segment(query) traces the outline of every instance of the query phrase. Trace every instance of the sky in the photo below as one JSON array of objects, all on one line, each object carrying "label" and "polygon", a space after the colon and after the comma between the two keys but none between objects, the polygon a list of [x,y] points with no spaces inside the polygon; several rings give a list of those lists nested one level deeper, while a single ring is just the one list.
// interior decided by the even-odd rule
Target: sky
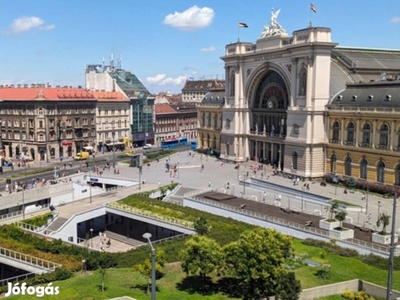
[{"label": "sky", "polygon": [[[224,63],[221,59],[226,45],[238,41],[255,43],[260,36],[264,26],[269,24],[272,9],[281,10],[277,20],[289,35],[308,26],[310,21],[310,2],[306,0],[194,0],[112,0],[0,0],[0,84],[26,84],[37,83],[66,86],[84,86],[86,64],[109,64],[112,56],[116,65],[135,74],[151,93],[165,92],[180,93],[187,79],[224,79]],[[332,42],[344,46],[400,49],[400,0],[334,0],[312,0],[317,12],[311,12],[312,25],[332,28]],[[246,23],[249,28],[238,28],[239,21]]]}]

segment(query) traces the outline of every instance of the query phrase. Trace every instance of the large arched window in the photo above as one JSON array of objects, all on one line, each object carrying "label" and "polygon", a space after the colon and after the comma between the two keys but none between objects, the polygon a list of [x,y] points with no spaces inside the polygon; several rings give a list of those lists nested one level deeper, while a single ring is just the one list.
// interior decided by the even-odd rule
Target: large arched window
[{"label": "large arched window", "polygon": [[371,132],[371,127],[369,123],[366,123],[363,128],[363,143],[366,147],[367,146],[369,145],[371,141],[370,142]]},{"label": "large arched window", "polygon": [[350,122],[347,127],[347,142],[354,142],[355,132],[355,127],[353,122]]},{"label": "large arched window", "polygon": [[379,161],[377,167],[377,181],[380,182],[384,182],[385,174],[385,163],[383,161]]},{"label": "large arched window", "polygon": [[347,156],[345,160],[345,175],[350,176],[351,176],[352,166],[352,160],[350,156]]},{"label": "large arched window", "polygon": [[293,154],[292,161],[292,165],[294,170],[297,170],[298,168],[298,156],[297,152],[294,152]]},{"label": "large arched window", "polygon": [[229,92],[229,96],[231,96],[231,97],[235,95],[235,72],[233,69],[232,72],[231,72],[229,81],[230,87]]},{"label": "large arched window", "polygon": [[388,146],[388,134],[389,132],[387,124],[382,124],[381,128],[380,129],[380,145],[383,146]]},{"label": "large arched window", "polygon": [[203,112],[201,118],[201,127],[205,127],[205,112]]},{"label": "large arched window", "polygon": [[396,185],[400,186],[400,164],[398,165],[397,166],[395,170],[395,185]]},{"label": "large arched window", "polygon": [[337,141],[339,140],[340,126],[338,121],[335,121],[332,128],[333,132],[332,133],[332,139],[333,141]]},{"label": "large arched window", "polygon": [[363,158],[360,165],[360,178],[367,179],[367,171],[368,163],[366,159],[364,158]]},{"label": "large arched window", "polygon": [[330,168],[332,173],[336,173],[337,159],[337,158],[336,154],[332,154],[331,156],[330,163]]}]

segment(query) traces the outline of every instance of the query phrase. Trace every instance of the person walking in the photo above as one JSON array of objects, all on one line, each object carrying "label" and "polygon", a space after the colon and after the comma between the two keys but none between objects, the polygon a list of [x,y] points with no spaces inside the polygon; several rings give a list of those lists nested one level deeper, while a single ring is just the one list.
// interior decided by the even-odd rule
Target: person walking
[{"label": "person walking", "polygon": [[263,198],[264,205],[266,203],[266,199],[267,195],[266,191],[264,191]]}]

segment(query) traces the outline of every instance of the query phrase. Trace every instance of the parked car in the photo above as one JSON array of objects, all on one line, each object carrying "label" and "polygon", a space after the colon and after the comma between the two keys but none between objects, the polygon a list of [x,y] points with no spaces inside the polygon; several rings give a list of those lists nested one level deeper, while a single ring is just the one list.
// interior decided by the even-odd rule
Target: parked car
[{"label": "parked car", "polygon": [[143,147],[143,149],[151,149],[152,147],[152,145],[150,144],[145,144]]}]

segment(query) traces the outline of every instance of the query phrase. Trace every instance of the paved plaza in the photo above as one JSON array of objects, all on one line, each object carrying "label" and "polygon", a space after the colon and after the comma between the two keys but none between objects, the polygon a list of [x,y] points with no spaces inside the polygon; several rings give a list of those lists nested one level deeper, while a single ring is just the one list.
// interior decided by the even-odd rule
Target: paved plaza
[{"label": "paved plaza", "polygon": [[[91,204],[89,198],[56,208],[62,218],[69,218],[74,214],[127,196],[142,191],[150,190],[174,182],[179,182],[187,189],[200,190],[207,189],[210,185],[212,189],[228,193],[240,197],[244,194],[259,202],[264,202],[264,192],[266,192],[265,203],[276,205],[275,199],[278,197],[278,193],[267,189],[263,190],[243,186],[239,184],[238,178],[242,178],[248,171],[252,177],[250,168],[255,163],[249,162],[241,165],[239,169],[235,169],[235,165],[223,163],[215,158],[196,153],[192,157],[193,151],[183,151],[168,157],[143,166],[140,178],[145,184],[138,185],[114,191],[107,194],[93,197]],[[353,224],[370,228],[376,230],[376,222],[379,212],[385,212],[392,216],[393,199],[386,199],[370,195],[365,195],[365,200],[362,200],[362,194],[357,192],[345,194],[343,188],[329,185],[320,187],[319,183],[307,182],[310,188],[309,192],[333,198],[363,207],[363,211],[349,211],[348,215],[352,220]],[[290,197],[281,192],[281,207],[289,207],[295,210],[300,210],[302,206],[306,214],[315,214],[319,212],[324,216],[329,216],[323,205],[306,202],[302,204],[298,197]],[[262,171],[264,180],[269,175],[269,182],[298,189],[300,195],[304,182],[294,186],[291,180],[278,175],[273,176],[272,167],[264,165],[264,169],[257,172],[256,177],[260,179]],[[104,172],[103,177],[116,177],[139,181],[139,169],[129,167],[126,163],[119,162],[116,166],[120,173],[115,175],[112,168]],[[167,158],[170,165],[177,165],[177,172],[167,172],[166,167]],[[126,248],[119,244],[120,251]],[[390,231],[391,223],[386,230]],[[228,183],[230,188],[226,190]],[[396,223],[399,224],[399,216]]]}]

